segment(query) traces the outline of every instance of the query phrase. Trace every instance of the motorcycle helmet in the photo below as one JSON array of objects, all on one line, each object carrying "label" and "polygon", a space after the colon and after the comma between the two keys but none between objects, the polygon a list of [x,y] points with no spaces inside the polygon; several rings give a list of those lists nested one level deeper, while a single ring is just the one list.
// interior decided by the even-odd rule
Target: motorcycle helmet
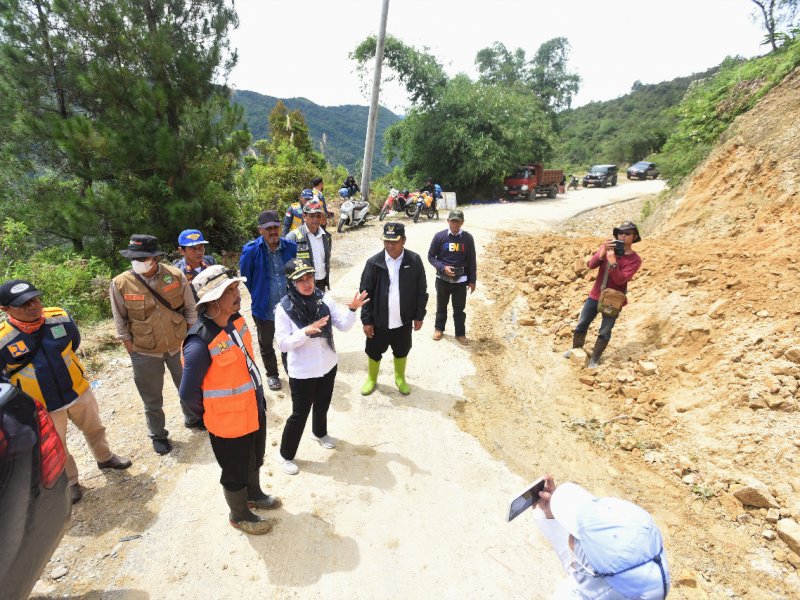
[{"label": "motorcycle helmet", "polygon": [[407,198],[410,193],[410,191],[408,188],[404,188],[402,191],[402,195]]},{"label": "motorcycle helmet", "polygon": [[344,198],[348,198],[349,196],[349,192],[348,188],[344,187],[339,190],[339,196]]}]

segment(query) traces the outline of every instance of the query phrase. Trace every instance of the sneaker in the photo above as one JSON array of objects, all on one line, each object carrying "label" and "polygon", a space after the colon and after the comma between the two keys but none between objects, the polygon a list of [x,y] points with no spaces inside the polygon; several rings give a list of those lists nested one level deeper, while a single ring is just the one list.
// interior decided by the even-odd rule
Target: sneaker
[{"label": "sneaker", "polygon": [[72,504],[77,503],[83,497],[83,492],[81,486],[77,483],[72,485],[71,486],[71,500]]},{"label": "sneaker", "polygon": [[110,469],[123,470],[128,468],[132,465],[132,461],[128,459],[120,457],[112,453],[112,457],[107,461],[101,462],[97,462],[98,468],[103,469]]},{"label": "sneaker", "polygon": [[443,332],[439,330],[435,330],[433,335],[432,338],[434,341],[438,341],[442,339],[443,336]]},{"label": "sneaker", "polygon": [[170,442],[167,438],[153,438],[152,441],[153,447],[156,453],[160,455],[165,455],[172,451],[172,446]]},{"label": "sneaker", "polygon": [[468,345],[469,341],[467,337],[463,335],[461,336],[456,336],[456,340],[463,345]]},{"label": "sneaker", "polygon": [[334,449],[336,446],[336,440],[330,436],[326,435],[320,438],[312,434],[311,433],[311,438],[319,443],[323,448],[330,449]]},{"label": "sneaker", "polygon": [[207,431],[206,427],[202,418],[193,423],[189,423],[185,422],[184,424],[187,429],[193,429],[199,431]]},{"label": "sneaker", "polygon": [[285,459],[279,455],[279,462],[282,469],[285,473],[291,475],[295,475],[299,473],[299,468],[294,461]]},{"label": "sneaker", "polygon": [[277,377],[267,377],[268,384],[268,388],[272,391],[276,391],[281,390],[282,385],[280,379]]}]

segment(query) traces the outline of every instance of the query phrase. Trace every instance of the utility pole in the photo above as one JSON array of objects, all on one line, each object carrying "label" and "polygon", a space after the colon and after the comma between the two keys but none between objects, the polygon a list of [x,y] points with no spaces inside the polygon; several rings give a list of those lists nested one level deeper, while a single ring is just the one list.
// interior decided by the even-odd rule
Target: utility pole
[{"label": "utility pole", "polygon": [[369,111],[362,172],[361,189],[363,198],[368,201],[376,130],[379,105],[379,97],[381,77],[381,71],[384,53],[389,0],[383,0],[379,30],[375,55],[375,62],[371,101]]}]

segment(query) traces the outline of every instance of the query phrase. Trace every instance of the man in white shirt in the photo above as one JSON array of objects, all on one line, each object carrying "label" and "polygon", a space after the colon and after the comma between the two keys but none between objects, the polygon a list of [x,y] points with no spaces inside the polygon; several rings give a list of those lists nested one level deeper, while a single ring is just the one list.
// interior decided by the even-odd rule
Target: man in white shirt
[{"label": "man in white shirt", "polygon": [[368,356],[368,377],[361,389],[362,396],[371,394],[375,387],[383,353],[391,346],[394,357],[395,385],[404,396],[410,393],[410,388],[405,380],[406,360],[412,346],[412,331],[420,330],[425,315],[428,296],[423,262],[419,255],[405,248],[405,229],[403,224],[390,222],[385,224],[382,237],[385,249],[368,259],[361,277],[360,291],[366,291],[371,301],[362,307],[361,318],[366,339],[365,351]]},{"label": "man in white shirt", "polygon": [[286,235],[286,239],[297,242],[297,257],[313,265],[315,270],[315,286],[323,292],[330,288],[330,261],[332,242],[331,235],[324,230],[321,223],[324,212],[321,204],[316,201],[307,202],[303,209],[304,217],[304,223],[298,228],[291,231]]}]

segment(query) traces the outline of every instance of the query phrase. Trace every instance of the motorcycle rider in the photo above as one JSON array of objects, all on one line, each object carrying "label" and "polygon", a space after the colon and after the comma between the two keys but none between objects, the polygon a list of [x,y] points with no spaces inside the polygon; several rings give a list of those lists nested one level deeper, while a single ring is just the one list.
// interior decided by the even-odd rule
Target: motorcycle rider
[{"label": "motorcycle rider", "polygon": [[347,189],[347,198],[354,198],[356,193],[360,192],[360,189],[353,176],[349,174],[341,186],[341,189]]},{"label": "motorcycle rider", "polygon": [[297,242],[297,257],[313,265],[315,270],[315,286],[323,292],[330,288],[330,264],[332,237],[320,225],[322,218],[322,207],[316,200],[307,203],[303,209],[304,215],[304,223],[298,228],[293,230],[286,236],[287,240]]}]

